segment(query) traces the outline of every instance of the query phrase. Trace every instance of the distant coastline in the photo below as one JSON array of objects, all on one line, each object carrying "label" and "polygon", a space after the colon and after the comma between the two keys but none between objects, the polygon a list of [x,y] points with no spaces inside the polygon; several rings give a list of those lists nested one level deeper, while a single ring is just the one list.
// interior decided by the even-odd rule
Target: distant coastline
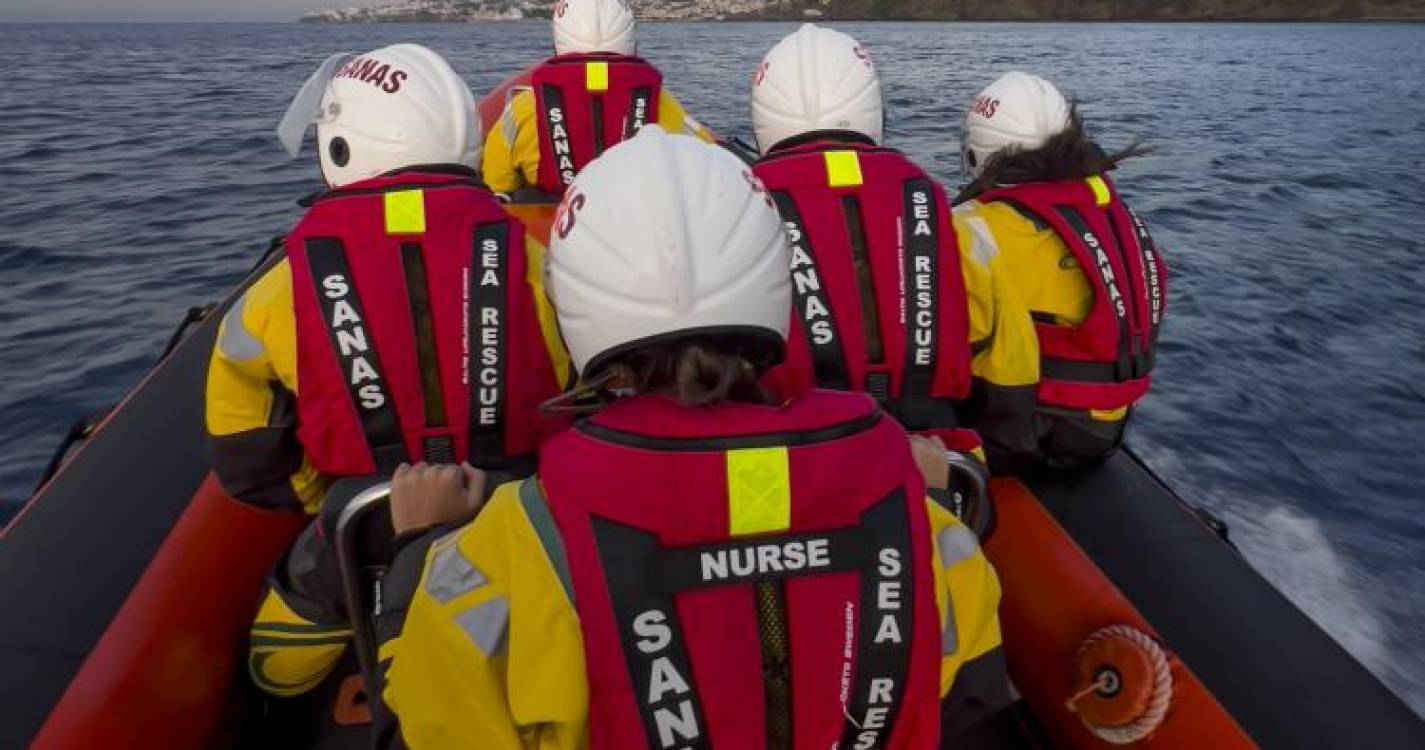
[{"label": "distant coastline", "polygon": [[[633,0],[642,20],[831,20],[946,21],[1299,22],[1334,21],[1405,22],[1425,21],[1425,0]],[[555,0],[408,0],[382,6],[317,11],[300,19],[307,23],[384,23],[439,22],[460,23],[549,17]]]}]

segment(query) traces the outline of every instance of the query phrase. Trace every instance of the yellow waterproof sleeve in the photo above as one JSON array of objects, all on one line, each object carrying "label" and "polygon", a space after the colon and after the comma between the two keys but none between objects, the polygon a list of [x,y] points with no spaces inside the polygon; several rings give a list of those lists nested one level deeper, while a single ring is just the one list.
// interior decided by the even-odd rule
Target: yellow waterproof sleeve
[{"label": "yellow waterproof sleeve", "polygon": [[[509,194],[523,187],[536,185],[540,158],[535,95],[530,89],[522,88],[514,91],[499,118],[486,136],[480,168],[485,183],[493,192]],[[660,95],[658,114],[659,124],[671,133],[681,133],[695,136],[709,143],[713,142],[713,135],[686,112],[677,99],[664,89]]]},{"label": "yellow waterproof sleeve", "polygon": [[544,343],[558,383],[561,389],[570,383],[571,361],[558,326],[556,314],[546,292],[544,266],[547,249],[533,233],[526,233],[526,241],[527,281],[535,301],[536,313]]},{"label": "yellow waterproof sleeve", "polygon": [[257,280],[235,301],[220,324],[216,345],[210,360],[206,386],[205,417],[214,469],[225,488],[236,497],[268,508],[295,501],[314,513],[325,490],[325,481],[302,456],[291,434],[296,430],[295,397],[297,392],[296,337],[290,266],[284,258]]},{"label": "yellow waterproof sleeve", "polygon": [[665,88],[660,91],[659,114],[659,124],[669,133],[690,135],[698,138],[708,143],[713,143],[715,139],[710,131],[690,115],[686,111],[677,98]]},{"label": "yellow waterproof sleeve", "polygon": [[940,593],[937,604],[941,625],[941,670],[940,693],[942,698],[948,695],[961,666],[1001,646],[1001,636],[997,614],[1001,593],[998,579],[993,568],[983,553],[974,534],[948,511],[932,500],[927,499],[935,550],[934,557],[936,590]]},{"label": "yellow waterproof sleeve", "polygon": [[249,671],[256,685],[269,693],[282,697],[290,697],[309,691],[322,682],[340,660],[351,635],[350,627],[328,625],[311,622],[299,615],[283,600],[278,591],[269,587],[250,632]]},{"label": "yellow waterproof sleeve", "polygon": [[538,177],[539,149],[534,92],[527,88],[521,88],[513,91],[500,117],[486,136],[480,168],[485,183],[493,192],[509,194],[523,187],[536,184]]},{"label": "yellow waterproof sleeve", "polygon": [[994,385],[1007,387],[1036,385],[1039,379],[1039,358],[1037,338],[1030,315],[1009,275],[994,237],[977,217],[967,216],[957,208],[952,218],[960,253],[970,315],[970,339],[976,350],[972,366],[974,376]]},{"label": "yellow waterproof sleeve", "polygon": [[976,231],[987,236],[996,246],[1001,266],[1027,308],[1038,318],[1065,326],[1078,326],[1087,316],[1094,301],[1094,290],[1069,249],[1052,229],[1038,222],[1006,203],[970,201],[956,208],[956,212]]},{"label": "yellow waterproof sleeve", "polygon": [[526,511],[516,482],[500,487],[475,521],[434,543],[427,554],[426,565],[399,636],[382,645],[380,659],[391,661],[382,698],[398,717],[402,739],[412,748],[480,747],[495,750],[576,750],[586,745],[588,701],[581,632],[571,600],[540,538],[551,533],[552,520]]}]

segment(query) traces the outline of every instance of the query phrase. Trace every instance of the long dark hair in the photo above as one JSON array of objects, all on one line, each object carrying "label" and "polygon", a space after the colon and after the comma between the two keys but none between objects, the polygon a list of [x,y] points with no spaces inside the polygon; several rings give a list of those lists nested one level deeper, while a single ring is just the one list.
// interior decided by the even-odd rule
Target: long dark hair
[{"label": "long dark hair", "polygon": [[1010,148],[998,152],[990,157],[979,177],[964,187],[956,197],[954,203],[961,203],[999,186],[1026,183],[1088,178],[1115,169],[1124,160],[1151,152],[1140,140],[1135,140],[1122,150],[1109,154],[1088,138],[1075,102],[1070,108],[1069,125],[1038,148],[1030,150]]},{"label": "long dark hair", "polygon": [[674,397],[685,406],[694,407],[709,406],[732,402],[749,403],[766,403],[770,400],[760,385],[761,366],[754,363],[766,360],[765,346],[743,334],[689,336],[639,347],[619,356],[607,366],[615,381],[640,393],[660,393]]}]

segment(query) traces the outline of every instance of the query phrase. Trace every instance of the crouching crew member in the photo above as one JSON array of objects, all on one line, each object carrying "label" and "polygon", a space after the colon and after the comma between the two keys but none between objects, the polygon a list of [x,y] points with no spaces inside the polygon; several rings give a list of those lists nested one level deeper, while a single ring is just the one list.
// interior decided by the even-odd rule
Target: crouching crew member
[{"label": "crouching crew member", "polygon": [[984,439],[991,464],[998,470],[1032,450],[1033,389],[1039,372],[1032,322],[995,256],[965,227],[953,224],[943,188],[900,152],[882,146],[883,96],[870,55],[848,35],[808,23],[772,47],[753,78],[752,117],[761,158],[754,168],[779,208],[791,240],[794,314],[787,365],[771,375],[774,388],[794,392],[815,386],[869,392],[910,431],[938,435],[950,448],[978,453],[979,436]]},{"label": "crouching crew member", "polygon": [[[543,249],[478,181],[473,169],[480,143],[471,92],[441,57],[417,45],[397,45],[349,59],[332,58],[311,77],[284,120],[282,137],[294,155],[314,114],[321,171],[329,190],[311,199],[307,213],[285,240],[285,256],[242,294],[223,320],[208,374],[206,413],[213,467],[228,493],[262,508],[317,512],[330,478],[389,473],[402,461],[463,462],[521,477],[532,472],[538,443],[559,425],[537,418],[537,405],[560,392],[569,364],[542,289]],[[347,628],[333,556],[313,523],[278,565],[252,631],[251,672],[258,685],[276,695],[302,694],[323,680],[344,651]]]},{"label": "crouching crew member", "polygon": [[972,181],[957,198],[956,216],[993,242],[1034,319],[1042,358],[1035,431],[1041,464],[1067,470],[1092,464],[1112,453],[1121,442],[1133,405],[1147,392],[1167,295],[1167,269],[1141,218],[1127,206],[1106,173],[1124,159],[1143,152],[1137,145],[1109,156],[1088,139],[1077,111],[1051,83],[1034,76],[1012,71],[978,94],[962,122],[962,162]]},{"label": "crouching crew member", "polygon": [[469,511],[453,475],[441,486],[423,468],[399,472],[394,482],[393,517],[406,540],[387,578],[377,628],[392,638],[382,645],[386,703],[394,713],[383,739],[387,746],[640,750],[680,748],[934,748],[966,723],[966,706],[1000,706],[1007,699],[997,619],[998,581],[970,531],[928,497],[903,430],[863,395],[818,390],[775,406],[764,400],[758,377],[782,358],[791,305],[787,246],[778,215],[750,172],[730,152],[651,128],[590,165],[574,182],[551,245],[550,282],[562,329],[584,380],[624,396],[543,446],[538,477],[500,487],[475,521],[450,531],[437,526]]},{"label": "crouching crew member", "polygon": [[529,87],[516,89],[486,140],[482,165],[483,178],[493,191],[508,195],[523,187],[534,187],[549,193],[562,194],[576,174],[587,163],[649,123],[656,123],[671,132],[684,132],[711,141],[711,135],[685,111],[674,96],[663,88],[661,72],[636,54],[634,10],[623,0],[562,0],[554,7],[552,25],[556,55],[533,69]]}]

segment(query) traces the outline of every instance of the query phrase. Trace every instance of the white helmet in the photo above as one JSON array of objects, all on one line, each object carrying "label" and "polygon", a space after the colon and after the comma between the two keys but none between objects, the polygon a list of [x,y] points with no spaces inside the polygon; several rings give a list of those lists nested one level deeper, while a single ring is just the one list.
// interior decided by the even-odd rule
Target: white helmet
[{"label": "white helmet", "polygon": [[812,24],[806,24],[777,43],[766,55],[754,76],[751,98],[753,127],[759,149],[764,154],[783,141],[809,132],[829,130],[851,131],[867,136],[877,145],[881,144],[884,120],[884,103],[880,82],[869,55],[851,36]]},{"label": "white helmet", "polygon": [[586,378],[598,372],[613,356],[649,340],[678,333],[741,332],[763,339],[779,361],[790,319],[789,249],[778,213],[758,179],[732,153],[689,136],[667,134],[662,128],[646,128],[589,164],[574,180],[554,220],[548,262],[548,286],[573,363]]},{"label": "white helmet", "polygon": [[625,0],[560,0],[553,9],[552,24],[556,54],[605,52],[633,56],[636,48],[634,12]]},{"label": "white helmet", "polygon": [[[278,131],[290,154],[296,155],[307,126],[315,122],[321,170],[326,182],[334,188],[401,168],[427,164],[458,164],[473,167],[478,164],[482,141],[474,97],[465,83],[439,55],[418,44],[399,44],[354,57],[334,55],[315,72],[295,98]],[[316,92],[321,92],[319,103],[313,106]]]},{"label": "white helmet", "polygon": [[1047,140],[1063,131],[1070,122],[1070,106],[1058,89],[1044,79],[1021,72],[1010,72],[1001,77],[978,94],[962,121],[961,148],[962,166],[973,179],[979,177],[989,159],[996,153],[1005,149],[1031,150],[1043,146]]}]

